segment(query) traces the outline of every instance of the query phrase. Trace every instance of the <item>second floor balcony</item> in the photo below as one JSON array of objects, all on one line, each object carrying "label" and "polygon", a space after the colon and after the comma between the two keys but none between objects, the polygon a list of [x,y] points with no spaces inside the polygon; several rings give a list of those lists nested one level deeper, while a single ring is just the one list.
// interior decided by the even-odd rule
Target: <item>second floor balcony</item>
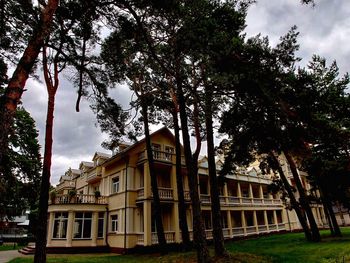
[{"label": "second floor balcony", "polygon": [[[251,206],[282,206],[282,202],[280,199],[260,198],[245,197],[227,196],[220,196],[220,204],[223,205],[230,205]],[[211,203],[211,199],[210,195],[204,194],[200,194],[200,198],[202,205],[207,205]]]},{"label": "second floor balcony", "polygon": [[[158,187],[158,191],[160,200],[173,200],[174,196],[173,195],[173,190],[172,188]],[[144,188],[140,188],[137,192],[137,198],[138,200],[147,198],[147,196],[145,196]],[[153,197],[153,194],[151,190],[150,193],[150,197]]]},{"label": "second floor balcony", "polygon": [[100,196],[98,197],[94,195],[86,194],[77,194],[73,196],[68,194],[61,194],[63,195],[58,195],[50,199],[49,202],[50,205],[59,204],[107,204],[108,202],[108,197],[104,196]]}]

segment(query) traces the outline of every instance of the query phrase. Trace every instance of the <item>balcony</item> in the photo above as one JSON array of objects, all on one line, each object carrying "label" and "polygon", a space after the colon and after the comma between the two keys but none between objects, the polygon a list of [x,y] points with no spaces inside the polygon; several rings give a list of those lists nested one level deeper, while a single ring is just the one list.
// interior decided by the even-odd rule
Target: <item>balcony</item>
[{"label": "balcony", "polygon": [[95,183],[101,180],[102,174],[101,167],[97,167],[94,171],[92,171],[89,173],[88,173],[86,181],[91,184]]},{"label": "balcony", "polygon": [[[174,243],[175,241],[175,231],[164,231],[165,237],[167,243]],[[138,233],[137,236],[137,245],[144,245],[144,233]],[[151,235],[151,241],[152,245],[157,244],[158,244],[158,237],[156,232],[152,232]]]},{"label": "balcony", "polygon": [[56,187],[56,191],[59,191],[65,189],[74,189],[75,187],[75,182],[73,181],[63,181],[63,182],[57,185]]},{"label": "balcony", "polygon": [[238,197],[230,196],[226,199],[228,200],[228,205],[245,205],[254,206],[282,206],[282,201],[279,199],[258,198],[244,197]]},{"label": "balcony", "polygon": [[[173,200],[173,190],[172,188],[158,187],[158,191],[160,200]],[[143,199],[147,198],[144,193],[144,188],[140,188],[137,192],[137,199]],[[149,197],[153,197],[153,194],[151,190],[150,192],[151,196]]]},{"label": "balcony", "polygon": [[202,204],[210,204],[211,202],[210,195],[206,194],[200,194],[200,200]]},{"label": "balcony", "polygon": [[76,194],[75,196],[71,196],[67,194],[63,194],[65,195],[58,195],[54,198],[50,200],[49,199],[49,204],[53,205],[54,204],[107,204],[108,202],[108,197],[105,196],[95,197],[95,195],[81,194]]},{"label": "balcony", "polygon": [[[173,153],[161,151],[155,150],[153,150],[153,157],[155,161],[160,161],[170,163],[172,162],[173,156],[175,156],[175,154]],[[143,161],[147,159],[147,154],[146,150],[141,152],[138,155],[138,162],[139,162]]]}]

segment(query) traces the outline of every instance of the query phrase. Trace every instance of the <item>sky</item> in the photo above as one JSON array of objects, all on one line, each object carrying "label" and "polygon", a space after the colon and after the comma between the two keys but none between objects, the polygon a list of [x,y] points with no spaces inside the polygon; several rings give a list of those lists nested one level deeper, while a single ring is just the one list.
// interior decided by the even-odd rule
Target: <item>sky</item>
[{"label": "sky", "polygon": [[[326,58],[330,64],[335,59],[342,73],[349,71],[350,65],[349,55],[350,51],[349,45],[350,41],[350,0],[315,0],[316,4],[314,7],[300,4],[300,0],[259,0],[249,8],[246,22],[247,26],[245,30],[248,37],[260,34],[268,37],[272,46],[278,43],[280,36],[285,35],[293,25],[297,26],[300,33],[299,38],[300,49],[297,54],[302,60],[299,66],[306,66],[314,53]],[[96,124],[96,119],[89,107],[89,103],[83,99],[80,106],[80,112],[75,112],[76,91],[63,75],[56,97],[56,104],[54,118],[54,130],[51,183],[55,185],[68,168],[78,168],[81,161],[90,161],[96,151],[110,153],[101,147],[101,143],[108,137],[101,133],[99,128]],[[39,134],[39,141],[43,150],[44,143],[47,97],[46,89],[44,84],[30,78],[27,83],[26,90],[23,94],[22,99],[24,107],[30,112],[36,123]],[[114,90],[114,94],[120,103],[126,106],[130,100],[130,94],[125,86]],[[202,149],[205,150],[205,144]]]}]

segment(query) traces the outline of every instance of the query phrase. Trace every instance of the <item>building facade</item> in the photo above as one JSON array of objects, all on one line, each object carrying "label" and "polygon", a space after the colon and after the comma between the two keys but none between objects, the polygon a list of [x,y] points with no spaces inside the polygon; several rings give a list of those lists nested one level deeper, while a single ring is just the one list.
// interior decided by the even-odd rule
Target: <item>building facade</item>
[{"label": "building facade", "polygon": [[[149,246],[158,243],[152,206],[153,201],[147,156],[145,146],[146,141],[142,140],[132,145],[121,145],[118,153],[112,156],[101,153],[95,153],[92,162],[81,162],[79,169],[69,169],[61,179],[55,190],[51,195],[49,202],[48,248],[96,248],[109,247],[113,251],[120,251],[133,248],[137,246]],[[226,239],[282,231],[300,229],[300,225],[294,212],[287,209],[278,195],[273,195],[268,192],[268,186],[271,182],[271,176],[260,174],[259,169],[253,166],[248,169],[228,176],[224,185],[220,190],[223,232]],[[151,135],[162,214],[165,236],[168,243],[180,243],[181,239],[175,165],[175,142],[173,134],[166,128],[162,128]],[[208,240],[212,238],[211,202],[207,160],[204,156],[198,163],[199,188],[202,212]],[[191,237],[193,228],[188,181],[185,165],[183,161],[183,185],[187,207],[187,219]],[[326,225],[326,221],[322,207],[315,204],[312,208],[320,228]],[[307,188],[305,175],[300,173],[301,179]],[[217,160],[218,171],[222,163]],[[288,167],[284,165],[285,172],[289,174]]]}]

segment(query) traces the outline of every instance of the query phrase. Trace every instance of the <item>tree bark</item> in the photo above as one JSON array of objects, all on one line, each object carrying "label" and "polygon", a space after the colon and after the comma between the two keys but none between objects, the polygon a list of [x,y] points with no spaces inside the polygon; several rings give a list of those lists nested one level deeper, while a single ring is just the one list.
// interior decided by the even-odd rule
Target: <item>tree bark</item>
[{"label": "tree bark", "polygon": [[0,121],[1,125],[0,132],[0,176],[2,173],[4,162],[4,158],[6,155],[6,150],[8,147],[8,138],[12,125],[15,112],[24,90],[24,86],[33,67],[41,49],[44,43],[45,38],[49,35],[54,14],[59,4],[59,0],[49,0],[46,6],[43,10],[38,24],[38,28],[35,29],[32,37],[29,41],[27,46],[11,78],[0,103]]},{"label": "tree bark", "polygon": [[211,204],[211,208],[213,227],[213,236],[215,252],[216,256],[226,256],[227,252],[224,245],[224,238],[222,229],[220,201],[219,192],[216,169],[214,144],[213,133],[212,106],[212,92],[206,84],[205,91],[205,118],[207,141],[207,152],[209,177],[210,181]]},{"label": "tree bark", "polygon": [[296,165],[292,157],[289,152],[285,150],[284,153],[291,169],[292,174],[300,197],[300,201],[301,205],[304,209],[307,215],[308,220],[310,225],[312,236],[312,240],[315,242],[319,242],[321,239],[320,233],[310,206],[308,201],[306,195],[305,191],[303,187],[297,170]]},{"label": "tree bark", "polygon": [[329,218],[329,223],[332,231],[331,231],[333,236],[337,236],[340,237],[342,236],[340,228],[336,219],[336,217],[334,213],[332,203],[328,195],[323,191],[322,187],[319,187],[321,198],[325,211],[327,214]]},{"label": "tree bark", "polygon": [[190,250],[191,246],[188,228],[186,212],[186,207],[184,195],[183,183],[182,172],[181,155],[180,132],[178,123],[178,119],[177,110],[174,110],[172,115],[173,115],[174,128],[175,134],[175,142],[176,164],[176,177],[177,187],[179,211],[179,225],[181,230],[182,240],[183,246],[185,251]]},{"label": "tree bark", "polygon": [[186,108],[185,104],[185,100],[183,92],[181,79],[177,76],[176,80],[177,82],[177,92],[180,114],[180,119],[182,131],[183,140],[186,165],[188,172],[189,185],[190,189],[190,194],[192,203],[193,221],[193,232],[194,242],[196,246],[197,252],[197,261],[201,263],[208,262],[210,261],[209,252],[206,241],[206,237],[204,224],[202,218],[201,211],[201,207],[198,190],[198,179],[197,175],[198,171],[198,167],[197,158],[195,159],[193,158],[191,150],[190,141],[187,118]]},{"label": "tree bark", "polygon": [[43,51],[43,69],[45,81],[47,87],[48,97],[48,101],[46,122],[45,139],[45,144],[44,157],[42,179],[41,183],[39,205],[38,222],[40,222],[37,227],[36,243],[36,247],[34,259],[34,263],[42,263],[46,262],[46,254],[47,232],[47,218],[48,204],[50,183],[51,171],[52,148],[53,142],[53,128],[54,118],[55,96],[59,85],[57,60],[55,60],[54,65],[54,79],[51,78],[49,71],[46,53],[46,49],[44,46]]},{"label": "tree bark", "polygon": [[156,171],[155,172],[153,153],[150,135],[149,129],[148,116],[148,109],[147,102],[143,102],[144,98],[141,98],[142,114],[144,123],[145,135],[146,146],[147,156],[149,167],[149,171],[151,179],[151,184],[153,196],[153,209],[155,217],[156,226],[158,241],[162,254],[166,252],[166,241],[164,233],[164,228],[163,228],[161,208],[159,194],[157,182]]},{"label": "tree bark", "polygon": [[274,161],[276,163],[277,169],[284,186],[290,200],[291,204],[297,215],[299,221],[303,229],[305,236],[308,241],[312,241],[312,237],[307,221],[305,214],[301,209],[295,197],[292,189],[288,181],[287,177],[286,177],[280,164],[278,159],[273,152],[270,152],[270,156]]}]

